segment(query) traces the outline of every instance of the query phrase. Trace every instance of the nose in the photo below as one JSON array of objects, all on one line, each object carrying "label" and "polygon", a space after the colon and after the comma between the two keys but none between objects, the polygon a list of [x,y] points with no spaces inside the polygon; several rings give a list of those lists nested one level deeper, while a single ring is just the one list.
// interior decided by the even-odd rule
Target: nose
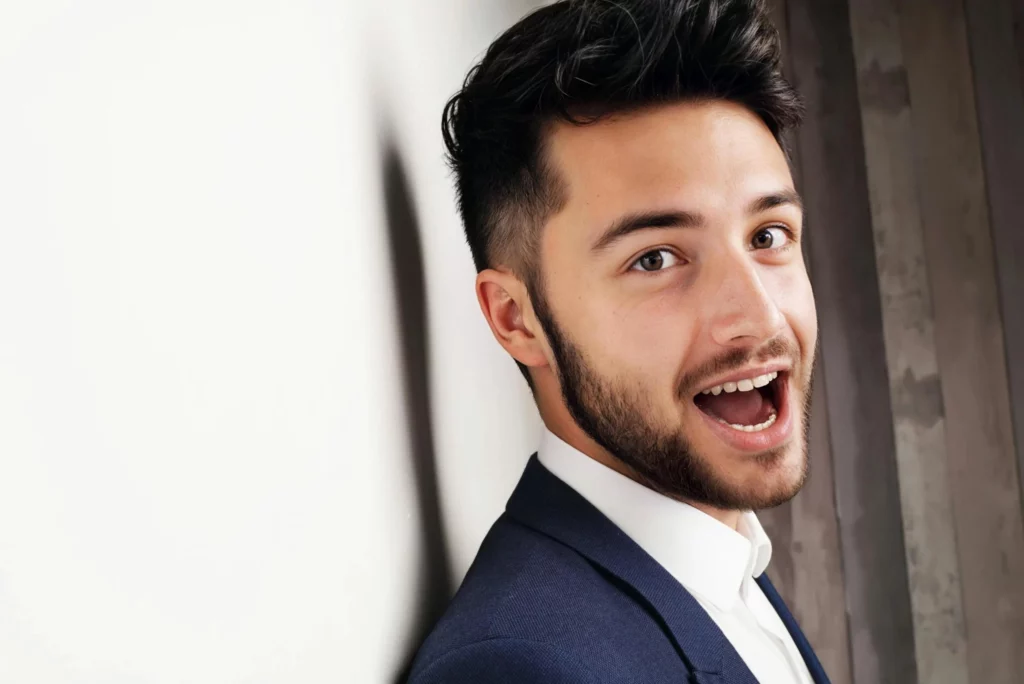
[{"label": "nose", "polygon": [[756,345],[771,339],[779,334],[785,326],[785,319],[774,298],[765,286],[761,271],[764,267],[753,261],[748,254],[733,256],[720,265],[716,285],[709,289],[711,296],[707,302],[712,340],[722,347],[732,347]]}]

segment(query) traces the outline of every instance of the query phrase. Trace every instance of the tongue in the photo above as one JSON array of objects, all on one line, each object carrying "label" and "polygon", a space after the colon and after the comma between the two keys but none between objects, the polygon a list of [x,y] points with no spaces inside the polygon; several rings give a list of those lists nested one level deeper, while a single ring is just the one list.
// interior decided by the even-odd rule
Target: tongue
[{"label": "tongue", "polygon": [[716,395],[697,395],[695,402],[703,411],[714,417],[719,418],[730,424],[747,425],[757,425],[769,419],[771,414],[772,404],[762,396],[760,391],[755,390],[743,392],[723,393]]}]

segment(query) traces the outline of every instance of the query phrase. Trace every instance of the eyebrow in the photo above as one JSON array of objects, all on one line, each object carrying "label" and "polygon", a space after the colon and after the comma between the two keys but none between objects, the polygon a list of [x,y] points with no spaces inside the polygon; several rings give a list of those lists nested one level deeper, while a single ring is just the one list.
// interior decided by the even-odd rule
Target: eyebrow
[{"label": "eyebrow", "polygon": [[[705,218],[700,213],[685,211],[647,211],[628,214],[618,219],[604,231],[591,248],[591,252],[599,252],[607,249],[615,243],[633,233],[641,230],[675,228],[699,228],[705,225]],[[782,191],[758,197],[747,206],[747,213],[752,215],[762,213],[781,206],[792,205],[803,211],[803,201],[795,190],[788,189]]]},{"label": "eyebrow", "polygon": [[637,231],[656,228],[693,228],[703,226],[705,221],[703,216],[697,213],[682,211],[656,211],[629,214],[618,219],[608,228],[602,234],[592,247],[590,251],[601,252],[628,235]]},{"label": "eyebrow", "polygon": [[792,205],[803,212],[803,202],[801,196],[794,190],[788,189],[779,192],[766,195],[756,199],[748,205],[747,213],[752,214],[756,214],[765,212],[777,207],[787,205]]}]

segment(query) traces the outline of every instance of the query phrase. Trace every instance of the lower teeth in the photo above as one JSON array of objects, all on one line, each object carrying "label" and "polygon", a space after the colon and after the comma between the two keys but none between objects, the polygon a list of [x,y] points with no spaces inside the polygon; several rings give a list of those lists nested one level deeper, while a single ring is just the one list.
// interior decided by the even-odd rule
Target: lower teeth
[{"label": "lower teeth", "polygon": [[749,425],[731,424],[719,418],[719,422],[739,431],[750,432],[757,432],[762,431],[773,425],[777,418],[777,413],[773,412],[770,417],[765,422],[755,425]]}]

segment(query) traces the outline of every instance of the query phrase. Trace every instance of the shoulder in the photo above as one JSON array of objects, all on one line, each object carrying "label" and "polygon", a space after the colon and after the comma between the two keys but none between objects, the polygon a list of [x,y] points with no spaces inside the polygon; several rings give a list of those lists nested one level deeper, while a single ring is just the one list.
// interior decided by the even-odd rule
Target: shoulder
[{"label": "shoulder", "polygon": [[578,656],[567,653],[557,645],[511,637],[498,637],[463,645],[414,670],[408,684],[522,684],[532,682],[549,682],[553,684],[597,684],[597,680]]},{"label": "shoulder", "polygon": [[490,531],[454,599],[419,650],[413,666],[412,684],[439,684],[443,682],[520,683],[540,682],[593,683],[604,681],[665,681],[679,675],[680,662],[675,645],[644,603],[578,551],[534,529],[502,515]]},{"label": "shoulder", "polygon": [[[550,673],[535,679],[524,676],[509,682],[551,681],[586,682],[579,664],[599,657],[602,638],[611,638],[636,608],[577,552],[548,537],[503,517],[492,528],[451,604],[418,652],[412,682],[460,681],[464,679],[419,679],[432,671],[447,673],[467,671],[475,674],[465,681],[502,682],[506,679],[477,678],[475,667],[482,662],[488,670],[495,664],[514,672],[539,668]],[[505,676],[496,670],[493,676]]]},{"label": "shoulder", "polygon": [[500,637],[514,637],[548,643],[554,634],[562,638],[576,631],[576,619],[601,607],[603,613],[614,607],[616,595],[623,598],[584,557],[574,550],[553,539],[503,516],[496,522],[482,544],[475,560],[444,616],[435,629],[432,641],[445,640],[444,650],[462,643]]}]

